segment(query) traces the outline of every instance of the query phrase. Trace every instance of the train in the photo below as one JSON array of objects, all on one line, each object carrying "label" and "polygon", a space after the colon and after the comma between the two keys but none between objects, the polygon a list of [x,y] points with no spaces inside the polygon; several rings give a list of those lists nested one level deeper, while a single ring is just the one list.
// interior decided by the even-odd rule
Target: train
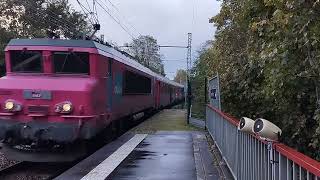
[{"label": "train", "polygon": [[185,99],[184,86],[154,72],[136,61],[133,57],[110,46],[91,40],[80,40],[44,39],[12,39],[5,48],[5,59],[6,75],[0,79],[0,137],[2,144],[2,151],[10,159],[22,161],[42,162],[59,161],[72,161],[86,152],[80,145],[93,139],[101,132],[110,129],[121,128],[119,122],[127,124],[144,115],[181,102]]}]

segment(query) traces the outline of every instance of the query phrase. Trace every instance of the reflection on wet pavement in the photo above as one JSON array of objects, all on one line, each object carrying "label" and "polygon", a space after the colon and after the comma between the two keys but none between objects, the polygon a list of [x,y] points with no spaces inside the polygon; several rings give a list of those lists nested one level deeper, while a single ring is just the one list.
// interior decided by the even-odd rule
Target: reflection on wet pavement
[{"label": "reflection on wet pavement", "polygon": [[118,179],[120,180],[133,179],[146,180],[144,179],[153,180],[188,180],[192,180],[196,179],[195,164],[193,152],[192,134],[157,134],[155,135],[150,135],[141,143],[135,149],[120,165],[108,178],[114,180]]}]

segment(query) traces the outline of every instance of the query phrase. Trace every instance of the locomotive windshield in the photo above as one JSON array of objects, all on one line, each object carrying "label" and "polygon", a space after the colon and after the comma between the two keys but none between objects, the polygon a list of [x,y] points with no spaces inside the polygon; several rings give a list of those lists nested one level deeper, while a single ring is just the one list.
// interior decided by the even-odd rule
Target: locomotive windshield
[{"label": "locomotive windshield", "polygon": [[42,63],[42,55],[40,51],[29,51],[26,50],[22,51],[10,51],[10,56],[11,70],[12,72],[31,73],[39,73],[43,72]]},{"label": "locomotive windshield", "polygon": [[54,52],[53,55],[53,60],[55,73],[60,74],[84,74],[88,75],[90,70],[89,61],[89,53],[83,52]]}]

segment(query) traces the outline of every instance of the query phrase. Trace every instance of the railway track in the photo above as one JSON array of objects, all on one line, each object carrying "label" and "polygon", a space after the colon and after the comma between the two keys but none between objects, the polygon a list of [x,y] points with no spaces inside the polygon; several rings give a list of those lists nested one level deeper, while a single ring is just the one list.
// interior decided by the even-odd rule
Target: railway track
[{"label": "railway track", "polygon": [[0,177],[1,177],[7,174],[8,173],[10,173],[16,170],[16,169],[23,168],[21,167],[26,166],[26,163],[24,162],[19,162],[15,164],[13,164],[5,168],[1,169],[0,170]]},{"label": "railway track", "polygon": [[50,163],[39,163],[23,162],[19,162],[15,164],[14,164],[2,169],[0,169],[0,179],[9,180],[17,180],[21,179],[26,180],[43,180],[52,179],[60,174],[70,168],[74,164],[68,163]]}]

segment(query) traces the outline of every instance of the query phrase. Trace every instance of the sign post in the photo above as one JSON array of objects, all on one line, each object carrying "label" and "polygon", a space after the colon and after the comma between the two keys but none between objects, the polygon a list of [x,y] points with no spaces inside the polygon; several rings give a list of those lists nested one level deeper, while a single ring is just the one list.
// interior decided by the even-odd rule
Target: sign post
[{"label": "sign post", "polygon": [[221,110],[221,106],[220,93],[220,88],[219,75],[217,74],[216,76],[209,80],[208,87],[209,85],[209,91],[210,105],[211,105],[219,109],[220,110]]}]

